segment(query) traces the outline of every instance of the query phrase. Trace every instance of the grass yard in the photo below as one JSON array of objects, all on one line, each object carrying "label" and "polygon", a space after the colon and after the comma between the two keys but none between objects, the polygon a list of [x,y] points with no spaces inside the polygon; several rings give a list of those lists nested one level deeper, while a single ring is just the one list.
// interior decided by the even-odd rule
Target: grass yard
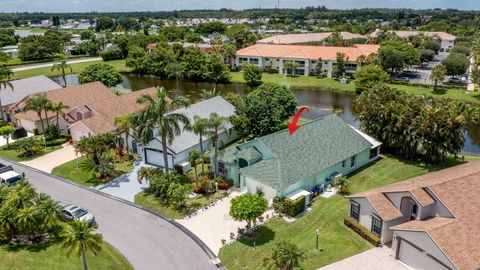
[{"label": "grass yard", "polygon": [[[31,269],[42,270],[60,269],[65,270],[79,270],[83,269],[81,258],[77,257],[75,253],[67,258],[65,255],[65,250],[62,250],[59,243],[55,242],[49,245],[45,245],[38,247],[21,247],[0,243],[0,255],[1,261],[0,266],[0,270],[14,269],[19,270],[27,270]],[[100,270],[103,269],[118,269],[126,270],[133,269],[127,259],[108,243],[104,242],[101,250],[96,257],[90,252],[87,253],[87,262],[90,269]]]},{"label": "grass yard", "polygon": [[[353,83],[345,84],[341,84],[337,81],[331,78],[325,78],[321,79],[311,76],[285,77],[281,74],[271,74],[263,73],[262,78],[263,82],[270,82],[290,85],[289,86],[293,89],[316,90],[321,90],[341,92],[355,93],[355,86]],[[440,90],[433,94],[433,89],[403,85],[390,84],[390,86],[413,94],[422,95],[428,95],[437,98],[449,98],[462,101],[476,103],[480,102],[480,93],[476,92],[471,92],[464,90]],[[242,72],[232,72],[232,82],[241,83],[245,83]]]},{"label": "grass yard", "polygon": [[0,147],[0,157],[1,157],[14,161],[19,162],[31,160],[39,157],[52,152],[61,148],[61,144],[56,146],[51,146],[46,148],[42,148],[42,150],[36,155],[29,157],[19,157],[19,152],[16,150],[7,148],[6,146]]},{"label": "grass yard", "polygon": [[[242,269],[272,269],[272,263],[263,264],[263,260],[270,255],[275,243],[281,240],[287,240],[297,245],[305,251],[307,259],[300,265],[305,269],[315,269],[343,259],[373,247],[353,231],[343,225],[343,219],[347,216],[348,208],[348,200],[338,194],[328,199],[318,197],[312,205],[312,211],[308,212],[294,223],[287,223],[278,217],[258,228],[259,238],[255,240],[257,249],[253,249],[253,241],[242,239],[221,249],[219,257],[229,270]],[[354,193],[386,185],[437,170],[459,164],[459,161],[450,160],[442,165],[426,165],[418,163],[405,161],[394,157],[386,156],[375,163],[360,170],[349,176],[351,193]],[[320,229],[321,233],[319,244],[321,251],[315,251],[315,229]],[[478,157],[467,157],[467,160],[478,160]]]},{"label": "grass yard", "polygon": [[[80,63],[73,64],[69,65],[73,68],[71,73],[68,69],[68,74],[73,73],[78,73],[84,70],[88,66],[94,64],[102,63],[106,63],[113,66],[117,71],[122,72],[127,72],[131,70],[125,65],[125,60],[117,60],[105,62],[100,60],[101,61],[96,61]],[[58,70],[52,71],[50,67],[40,68],[22,71],[14,72],[13,79],[18,79],[32,77],[42,75],[49,76],[62,75]]]},{"label": "grass yard", "polygon": [[168,205],[160,201],[152,195],[144,192],[139,193],[135,197],[135,203],[153,210],[166,217],[174,219],[181,219],[206,205],[207,205],[226,196],[227,195],[225,191],[220,191],[210,195],[200,195],[195,198],[191,199],[187,199],[187,208],[182,208],[180,209],[172,205]]},{"label": "grass yard", "polygon": [[115,169],[116,173],[109,179],[105,181],[98,180],[96,174],[92,172],[86,172],[77,167],[77,165],[87,158],[85,157],[80,157],[56,167],[52,170],[52,174],[69,180],[78,184],[85,186],[94,186],[104,184],[109,181],[120,175],[130,171],[133,169],[133,164],[130,162],[125,163],[115,164]]}]

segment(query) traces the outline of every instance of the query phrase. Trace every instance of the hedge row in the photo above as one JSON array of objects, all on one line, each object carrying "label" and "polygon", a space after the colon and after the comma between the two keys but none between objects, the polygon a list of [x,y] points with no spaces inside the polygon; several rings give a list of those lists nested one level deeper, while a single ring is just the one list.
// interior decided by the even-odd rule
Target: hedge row
[{"label": "hedge row", "polygon": [[[428,88],[430,89],[434,87],[431,85],[418,83],[399,81],[391,81],[392,84],[399,85],[403,85],[415,87]],[[467,86],[463,85],[446,85],[442,84],[437,86],[438,89],[452,90],[467,90]]]},{"label": "hedge row", "polygon": [[380,239],[379,237],[368,230],[351,217],[347,216],[344,220],[344,224],[356,232],[363,238],[375,246],[379,246],[380,244]]},{"label": "hedge row", "polygon": [[290,217],[293,217],[299,214],[304,211],[305,207],[305,196],[302,196],[294,200],[287,198],[281,197],[283,198],[276,197],[273,201],[273,206],[275,211]]}]

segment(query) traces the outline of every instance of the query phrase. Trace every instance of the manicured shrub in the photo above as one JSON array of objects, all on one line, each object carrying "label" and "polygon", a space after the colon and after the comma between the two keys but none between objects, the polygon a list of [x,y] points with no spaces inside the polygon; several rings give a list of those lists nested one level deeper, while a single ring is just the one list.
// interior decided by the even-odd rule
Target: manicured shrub
[{"label": "manicured shrub", "polygon": [[380,244],[380,238],[364,227],[351,217],[347,216],[344,220],[344,224],[356,232],[363,238],[375,246],[379,246]]},{"label": "manicured shrub", "polygon": [[294,200],[290,200],[290,199],[284,197],[280,198],[278,197],[274,198],[273,203],[274,210],[277,212],[290,217],[293,217],[297,215],[302,212],[305,208],[305,196],[302,196]]},{"label": "manicured shrub", "polygon": [[46,142],[47,141],[49,141],[57,139],[60,137],[60,133],[56,125],[49,125],[46,130],[44,134]]},{"label": "manicured shrub", "polygon": [[233,181],[229,179],[221,179],[217,184],[218,189],[223,190],[228,190],[232,185],[233,187]]}]

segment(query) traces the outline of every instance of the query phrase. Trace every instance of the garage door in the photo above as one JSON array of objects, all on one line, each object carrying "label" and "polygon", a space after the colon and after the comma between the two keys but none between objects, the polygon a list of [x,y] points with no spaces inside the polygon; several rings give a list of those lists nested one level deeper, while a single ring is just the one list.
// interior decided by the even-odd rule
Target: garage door
[{"label": "garage door", "polygon": [[[160,151],[155,150],[151,149],[145,149],[145,159],[146,164],[157,166],[164,168],[165,166],[163,153]],[[172,168],[172,158],[173,158],[171,154],[169,154],[168,157],[168,165],[171,170]]]},{"label": "garage door", "polygon": [[400,260],[412,268],[418,270],[449,270],[449,269],[434,259],[425,252],[416,247],[412,245],[408,242],[402,239],[400,243],[399,252],[399,260]]}]

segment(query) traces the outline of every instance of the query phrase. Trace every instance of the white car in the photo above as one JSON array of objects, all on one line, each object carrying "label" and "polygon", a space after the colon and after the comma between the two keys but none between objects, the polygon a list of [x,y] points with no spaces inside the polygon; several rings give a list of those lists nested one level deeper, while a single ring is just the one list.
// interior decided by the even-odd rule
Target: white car
[{"label": "white car", "polygon": [[88,213],[88,210],[84,209],[72,204],[69,204],[64,206],[63,211],[64,214],[66,219],[71,220],[85,221],[89,223],[90,225],[95,223],[95,219],[93,215],[90,213]]}]

